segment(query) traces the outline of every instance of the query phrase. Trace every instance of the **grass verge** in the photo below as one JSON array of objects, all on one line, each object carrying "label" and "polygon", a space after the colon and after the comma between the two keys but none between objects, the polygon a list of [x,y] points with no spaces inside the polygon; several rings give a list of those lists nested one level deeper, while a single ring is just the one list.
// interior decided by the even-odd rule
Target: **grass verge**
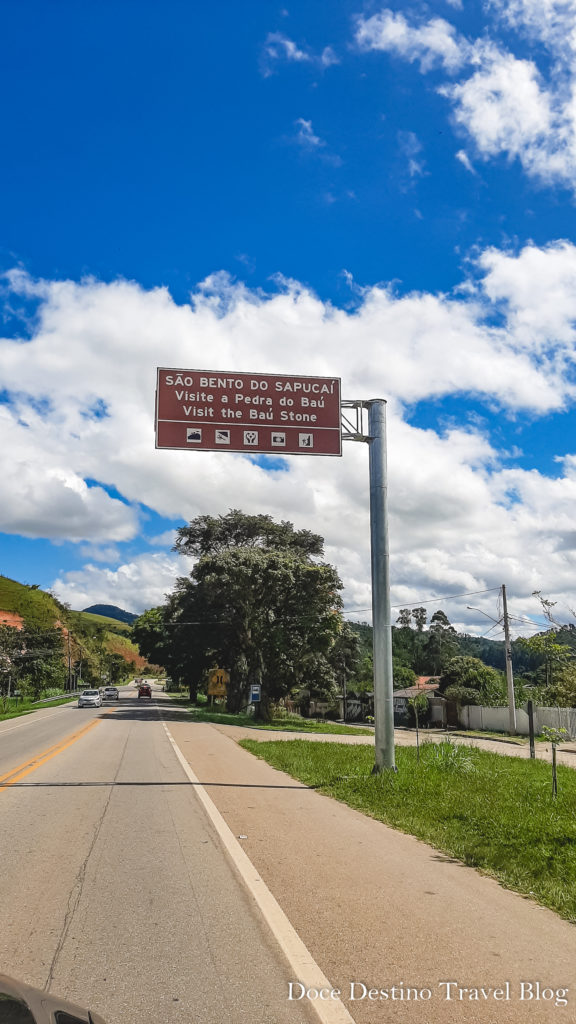
[{"label": "grass verge", "polygon": [[558,766],[558,799],[551,799],[551,766],[545,762],[520,759],[448,743],[423,743],[418,764],[415,748],[397,747],[398,772],[372,776],[373,752],[370,747],[297,741],[264,742],[244,739],[241,746],[299,780],[399,830],[414,835],[439,850],[497,879],[501,884],[533,899],[576,924],[576,773],[568,767]]},{"label": "grass verge", "polygon": [[[511,736],[507,733],[477,730],[451,730],[450,735],[454,736],[487,739],[492,739],[511,744],[525,746],[529,745],[529,737],[524,735],[520,736]],[[534,737],[536,742],[549,742],[543,737],[538,735]]]},{"label": "grass verge", "polygon": [[172,697],[173,702],[186,710],[195,721],[246,727],[260,730],[343,735],[373,735],[373,730],[354,728],[333,722],[322,722],[306,719],[280,719],[270,724],[264,724],[255,722],[253,717],[243,714],[233,714],[225,712],[212,711],[207,708],[198,708],[185,699],[176,697]]},{"label": "grass verge", "polygon": [[32,705],[29,701],[12,702],[7,711],[2,712],[0,707],[0,722],[10,719],[20,717],[48,707],[56,707],[70,702],[77,699],[76,696],[72,698],[68,696],[58,700],[54,700],[45,703]]}]

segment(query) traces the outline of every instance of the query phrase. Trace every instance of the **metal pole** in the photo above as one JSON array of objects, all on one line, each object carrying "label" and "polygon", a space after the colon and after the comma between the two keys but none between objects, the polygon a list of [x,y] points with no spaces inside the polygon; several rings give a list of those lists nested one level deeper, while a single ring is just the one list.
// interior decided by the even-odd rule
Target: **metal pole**
[{"label": "metal pole", "polygon": [[503,616],[503,620],[505,639],[506,672],[509,712],[509,733],[512,735],[516,734],[517,729],[516,722],[515,696],[514,687],[512,661],[512,653],[509,626],[509,622],[507,606],[506,588],[503,583],[502,588]]},{"label": "metal pole", "polygon": [[373,629],[374,697],[375,739],[375,759],[374,774],[386,769],[396,770],[394,743],[392,640],[391,624],[387,500],[386,417],[386,402],[382,399],[365,402],[368,412],[370,499],[372,589]]},{"label": "metal pole", "polygon": [[530,756],[531,760],[535,758],[535,739],[534,724],[533,701],[528,699],[527,705],[529,724],[529,736]]}]

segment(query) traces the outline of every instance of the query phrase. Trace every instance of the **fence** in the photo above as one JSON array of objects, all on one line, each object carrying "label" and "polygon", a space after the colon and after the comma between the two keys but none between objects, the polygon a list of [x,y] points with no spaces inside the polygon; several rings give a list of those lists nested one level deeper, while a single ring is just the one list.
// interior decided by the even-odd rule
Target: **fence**
[{"label": "fence", "polygon": [[[509,731],[509,712],[507,707],[489,707],[468,705],[460,708],[459,719],[460,725],[466,729],[505,732]],[[534,706],[534,728],[536,734],[540,734],[544,727],[559,729],[565,729],[570,739],[576,739],[576,708],[549,708]],[[516,715],[517,733],[523,735],[529,735],[528,713],[524,708],[517,708]]]}]

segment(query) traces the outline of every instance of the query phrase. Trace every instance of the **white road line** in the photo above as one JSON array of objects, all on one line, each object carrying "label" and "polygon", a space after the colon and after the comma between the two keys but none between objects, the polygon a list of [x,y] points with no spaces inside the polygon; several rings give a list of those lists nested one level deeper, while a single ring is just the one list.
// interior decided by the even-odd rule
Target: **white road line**
[{"label": "white road line", "polygon": [[[244,883],[258,905],[266,921],[292,969],[294,976],[292,980],[301,982],[306,988],[327,989],[331,991],[333,987],[324,975],[285,914],[233,834],[218,810],[192,770],[165,723],[164,728],[176,755],[190,781],[194,784],[196,792]],[[322,1001],[317,999],[309,1003],[322,1024],[356,1024],[340,999]]]}]

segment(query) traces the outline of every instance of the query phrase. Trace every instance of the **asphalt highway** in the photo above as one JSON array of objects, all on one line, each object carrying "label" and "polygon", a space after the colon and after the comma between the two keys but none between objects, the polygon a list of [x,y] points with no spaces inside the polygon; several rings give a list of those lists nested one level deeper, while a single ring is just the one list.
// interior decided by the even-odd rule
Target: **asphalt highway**
[{"label": "asphalt highway", "polygon": [[306,1004],[289,1004],[286,997],[290,973],[281,952],[238,876],[169,741],[155,705],[166,700],[154,685],[153,701],[138,700],[133,686],[122,690],[120,702],[95,709],[79,709],[74,705],[50,709],[0,724],[0,862],[3,868],[0,907],[0,970],[98,1011],[109,1024],[169,1024],[176,1022],[211,1024],[302,1024],[315,1018]]}]

